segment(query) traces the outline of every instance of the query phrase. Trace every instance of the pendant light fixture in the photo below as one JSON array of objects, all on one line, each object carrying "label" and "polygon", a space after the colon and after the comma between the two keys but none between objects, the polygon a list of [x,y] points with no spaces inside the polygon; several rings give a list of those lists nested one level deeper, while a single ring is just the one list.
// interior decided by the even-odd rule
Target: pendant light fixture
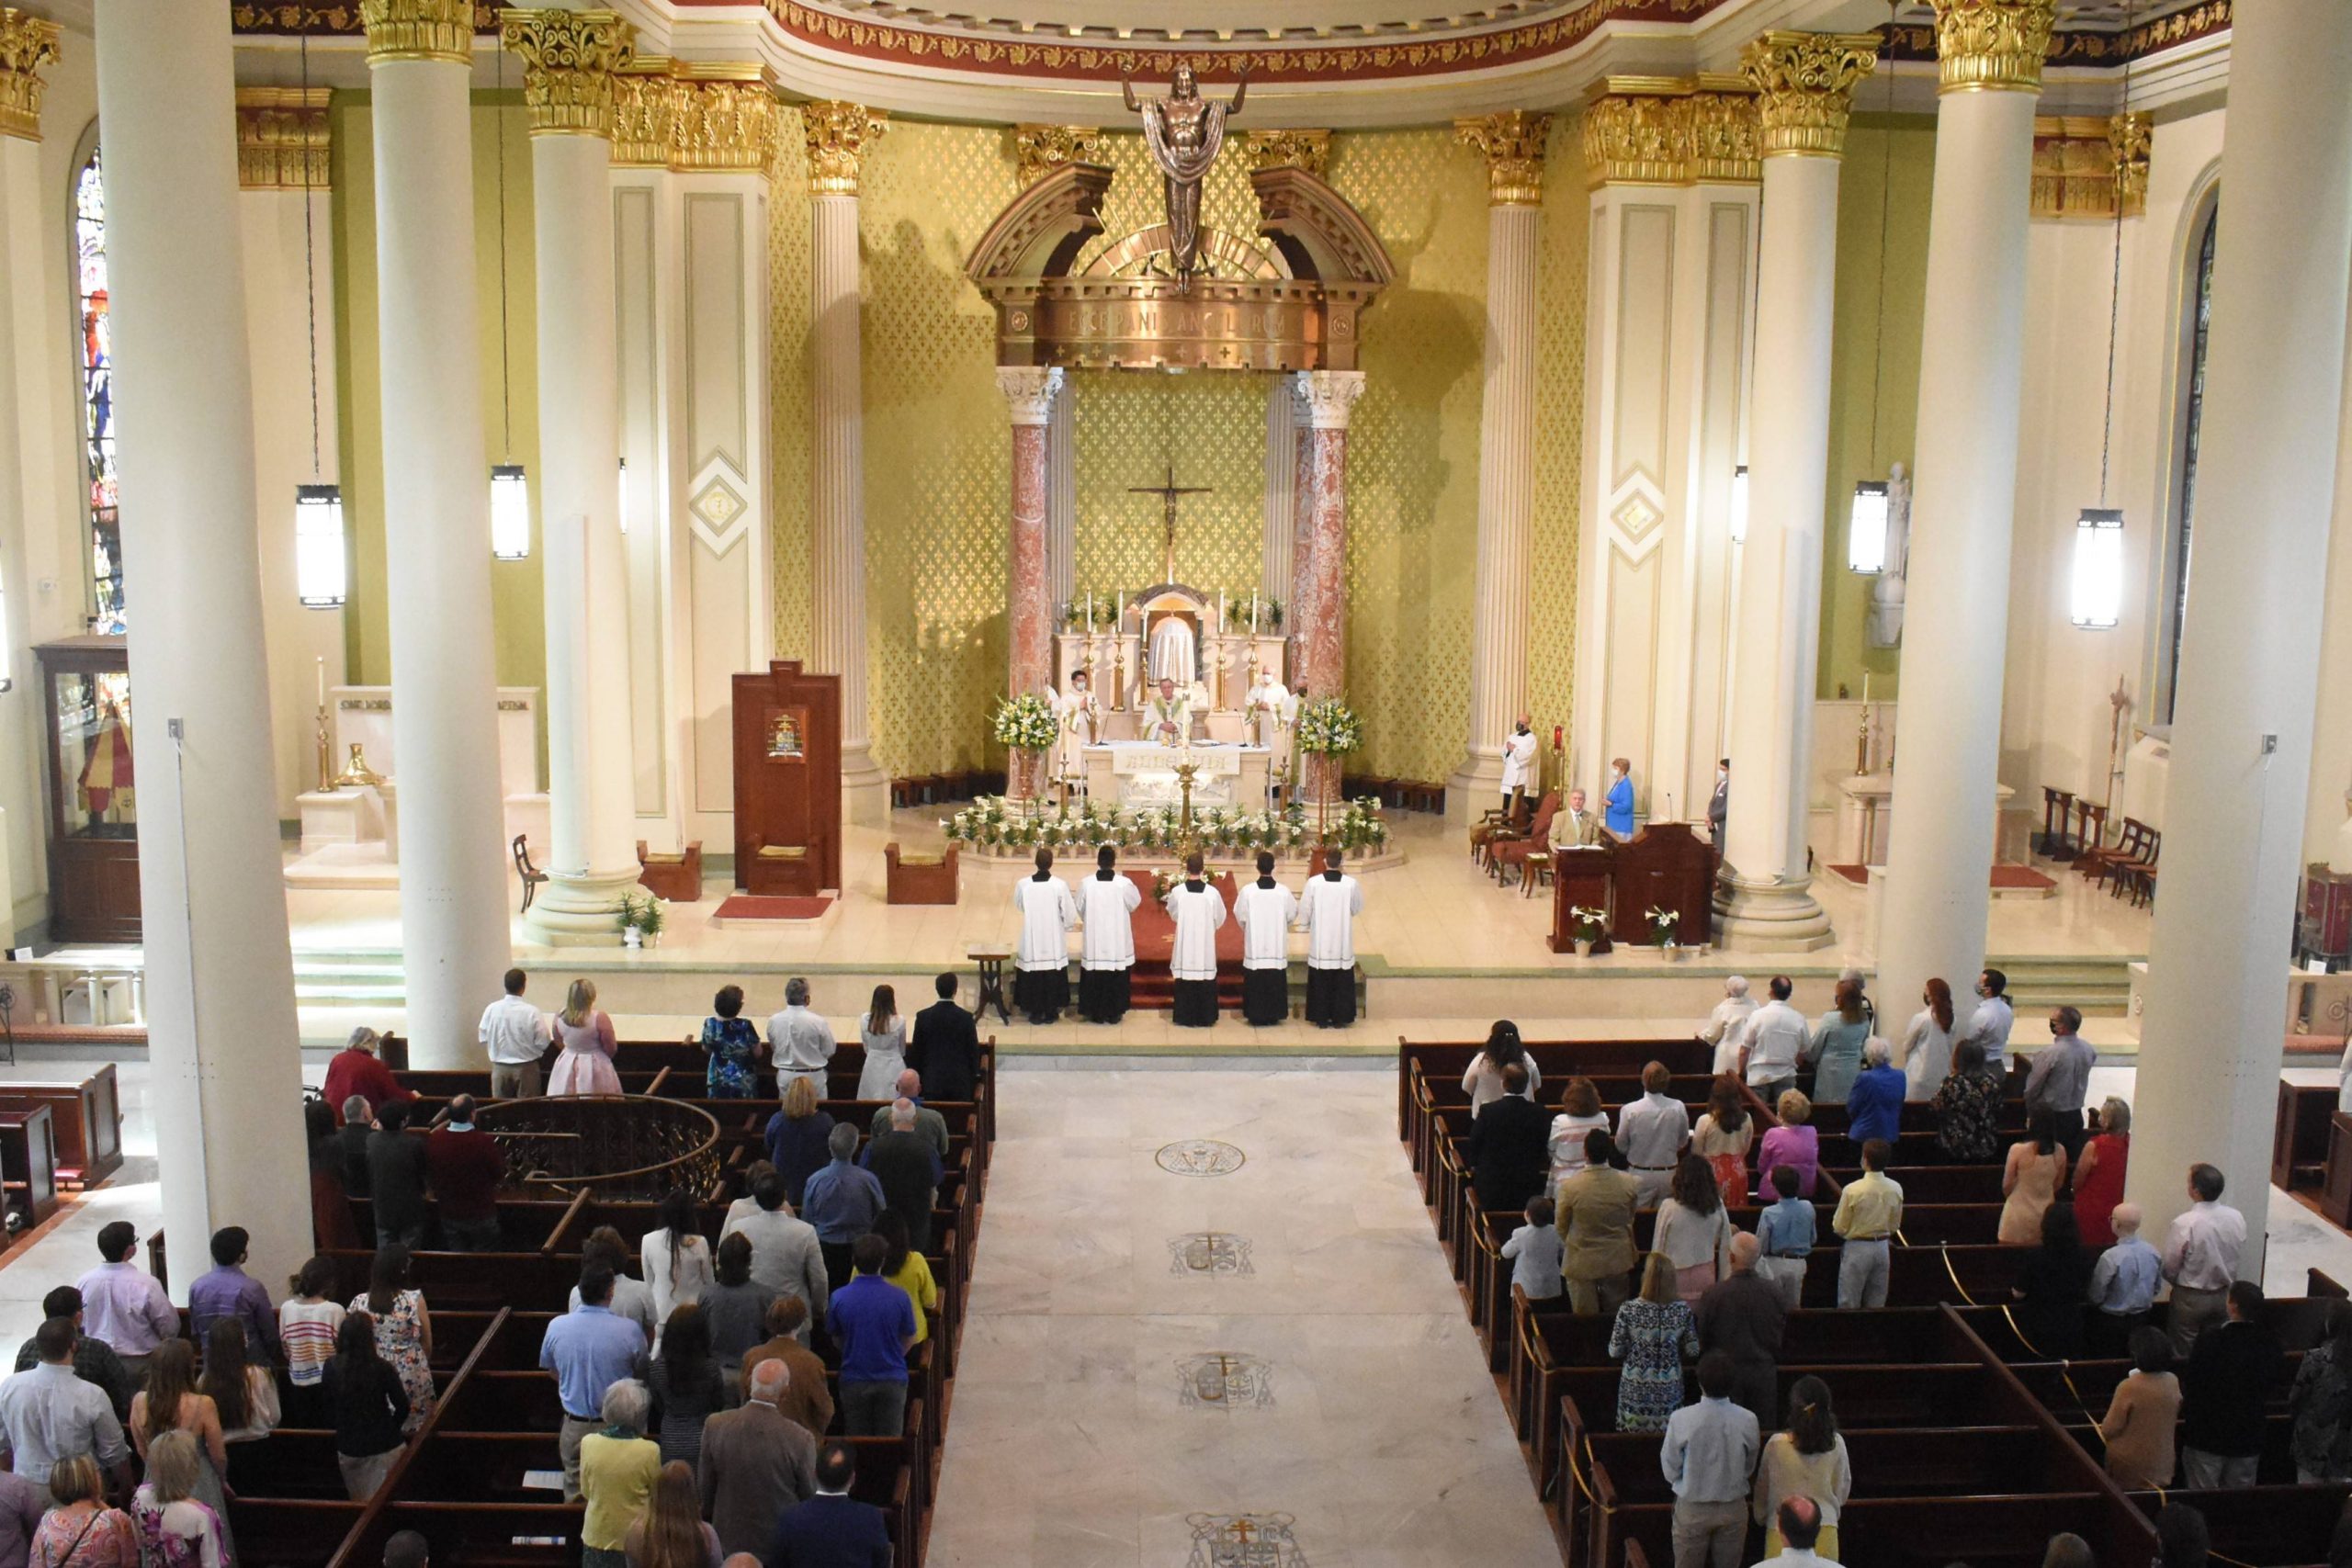
[{"label": "pendant light fixture", "polygon": [[306,323],[309,334],[310,391],[313,466],[313,481],[297,486],[295,515],[296,585],[299,603],[307,608],[332,609],[344,605],[347,595],[347,547],[340,487],[322,481],[318,369],[312,198],[307,38],[306,28],[300,38],[301,89],[300,149],[305,246]]},{"label": "pendant light fixture", "polygon": [[496,143],[503,438],[503,460],[491,468],[491,530],[493,557],[503,560],[520,560],[530,555],[530,528],[527,480],[524,467],[512,458],[511,373],[506,179],[506,107],[503,100],[504,48],[502,39],[496,57],[496,81],[500,97],[496,110]]},{"label": "pendant light fixture", "polygon": [[[1891,202],[1893,135],[1891,119],[1894,105],[1894,70],[1891,56],[1886,64],[1886,110],[1890,122],[1883,130],[1882,207],[1878,249],[1877,321],[1874,338],[1872,394],[1871,405],[1870,468],[1879,471],[1878,432],[1885,336],[1886,265]],[[1888,553],[1889,485],[1881,479],[1858,481],[1850,503],[1848,537],[1849,571],[1863,575],[1877,575],[1884,570]],[[1888,32],[1890,52],[1897,19],[1897,4],[1890,0]]]},{"label": "pendant light fixture", "polygon": [[1748,466],[1743,463],[1736,467],[1731,484],[1730,498],[1729,536],[1735,545],[1745,544],[1747,536],[1748,523],[1748,493],[1749,473]]},{"label": "pendant light fixture", "polygon": [[[2075,525],[2069,596],[2069,621],[2081,629],[2112,629],[2120,626],[2123,594],[2124,562],[2122,510],[2107,506],[2119,317],[2129,120],[2124,118],[2125,137],[2117,137],[2110,121],[2111,191],[2114,211],[2114,240],[2110,283],[2110,317],[2102,431],[2098,505],[2081,509]],[[2120,118],[2130,115],[2132,8],[2127,5],[2123,26],[2124,56]]]}]

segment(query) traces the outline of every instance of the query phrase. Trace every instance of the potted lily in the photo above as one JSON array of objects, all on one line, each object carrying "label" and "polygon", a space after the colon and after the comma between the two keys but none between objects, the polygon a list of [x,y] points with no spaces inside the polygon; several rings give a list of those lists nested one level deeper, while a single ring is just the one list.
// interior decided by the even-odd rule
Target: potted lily
[{"label": "potted lily", "polygon": [[1578,957],[1589,956],[1606,924],[1605,910],[1589,907],[1572,907],[1569,912],[1573,949]]},{"label": "potted lily", "polygon": [[626,948],[638,949],[654,944],[665,925],[665,917],[662,902],[649,893],[641,898],[631,893],[624,892],[616,919]]},{"label": "potted lily", "polygon": [[1679,911],[1652,906],[1646,912],[1655,943],[1668,961],[1679,960],[1682,951],[1676,938],[1680,918]]}]

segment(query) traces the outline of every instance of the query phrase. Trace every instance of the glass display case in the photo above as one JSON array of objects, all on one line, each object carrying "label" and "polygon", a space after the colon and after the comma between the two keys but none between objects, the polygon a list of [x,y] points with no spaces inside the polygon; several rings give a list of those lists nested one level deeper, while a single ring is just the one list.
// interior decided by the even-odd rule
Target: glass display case
[{"label": "glass display case", "polygon": [[40,645],[35,650],[40,665],[47,734],[51,935],[58,942],[135,942],[141,940],[138,818],[132,752],[132,713],[126,640],[120,636],[89,635]]}]

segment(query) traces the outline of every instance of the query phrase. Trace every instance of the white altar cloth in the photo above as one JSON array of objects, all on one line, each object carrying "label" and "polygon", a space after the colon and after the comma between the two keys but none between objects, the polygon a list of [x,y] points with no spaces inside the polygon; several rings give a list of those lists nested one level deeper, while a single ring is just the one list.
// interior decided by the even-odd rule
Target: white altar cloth
[{"label": "white altar cloth", "polygon": [[1182,794],[1174,769],[1188,758],[1196,767],[1192,795],[1194,806],[1227,805],[1259,810],[1265,799],[1271,751],[1263,746],[1197,742],[1188,750],[1143,741],[1120,741],[1086,747],[1082,752],[1088,792],[1097,803],[1133,806],[1175,805]]}]

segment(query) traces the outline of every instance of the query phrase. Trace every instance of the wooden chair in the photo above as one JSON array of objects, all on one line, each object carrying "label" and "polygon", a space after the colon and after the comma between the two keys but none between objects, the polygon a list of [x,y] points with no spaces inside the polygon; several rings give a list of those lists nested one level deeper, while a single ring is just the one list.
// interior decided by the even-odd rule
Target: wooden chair
[{"label": "wooden chair", "polygon": [[537,887],[548,879],[547,874],[537,869],[530,859],[526,835],[518,834],[512,840],[511,849],[515,867],[523,886],[522,912],[526,913],[532,904]]},{"label": "wooden chair", "polygon": [[958,893],[958,849],[951,843],[943,854],[924,855],[904,853],[896,840],[886,843],[886,904],[890,905],[956,905]]},{"label": "wooden chair", "polygon": [[1518,867],[1523,871],[1531,854],[1546,847],[1548,829],[1560,807],[1560,799],[1557,792],[1547,792],[1524,835],[1493,840],[1488,842],[1488,870],[1499,881],[1503,881],[1506,868]]},{"label": "wooden chair", "polygon": [[703,871],[702,841],[693,840],[678,853],[649,853],[646,840],[639,840],[636,846],[640,871],[639,884],[658,897],[672,902],[694,903],[701,897]]},{"label": "wooden chair", "polygon": [[1489,846],[1498,840],[1523,835],[1535,807],[1523,790],[1514,794],[1508,807],[1487,808],[1469,831],[1470,855],[1484,868],[1489,867]]}]

